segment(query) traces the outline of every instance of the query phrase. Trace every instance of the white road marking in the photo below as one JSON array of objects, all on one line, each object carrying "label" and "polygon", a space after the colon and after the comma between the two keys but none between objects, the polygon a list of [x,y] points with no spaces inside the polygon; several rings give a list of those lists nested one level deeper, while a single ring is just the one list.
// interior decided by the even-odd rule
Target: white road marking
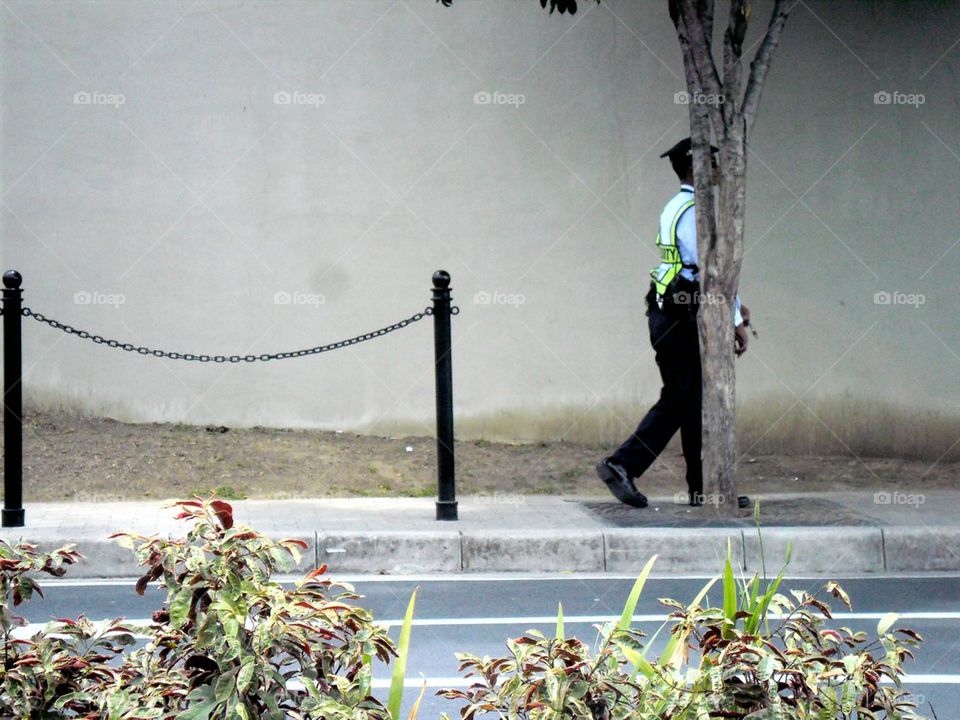
[{"label": "white road marking", "polygon": [[[412,625],[418,626],[477,625],[539,625],[556,623],[556,615],[545,616],[498,617],[448,618],[428,618],[414,619]],[[919,611],[898,613],[898,622],[904,620],[960,620],[960,611],[937,611],[927,612]],[[565,624],[588,624],[620,620],[620,615],[564,615]],[[836,612],[831,614],[836,621],[851,620],[881,620],[887,613],[882,612]],[[634,622],[663,622],[669,619],[666,614],[637,614],[632,617]],[[402,626],[402,619],[391,619],[376,622],[386,627]],[[781,614],[770,614],[768,619],[773,620],[783,618]]]},{"label": "white road marking", "polygon": [[[476,682],[478,678],[450,677],[422,677],[416,678],[406,678],[404,682],[404,688],[420,689],[425,686],[429,688],[465,688]],[[960,684],[960,674],[947,675],[925,674],[917,674],[902,676],[903,683],[915,685],[930,684]],[[375,679],[371,682],[374,689],[388,689],[392,683],[390,679]],[[303,685],[295,680],[288,682],[288,689],[301,689]],[[884,680],[881,684],[893,684],[888,680]]]},{"label": "white road marking", "polygon": [[[538,616],[450,618],[414,618],[412,626],[520,626],[526,629],[531,626],[542,625],[553,626],[556,622],[556,616]],[[960,620],[960,612],[951,611],[943,612],[927,612],[920,611],[899,613],[897,622],[913,620]],[[610,622],[619,620],[620,615],[572,615],[563,617],[566,625],[587,624]],[[833,612],[833,621],[858,620],[880,620],[888,614],[881,612]],[[15,636],[21,638],[27,638],[43,629],[46,623],[32,623],[14,630]],[[637,614],[632,617],[634,623],[655,622],[665,622],[669,617],[665,614]],[[153,620],[146,618],[123,618],[124,625],[149,626]],[[387,628],[398,627],[404,622],[401,618],[400,619],[374,620],[376,625]],[[779,614],[771,614],[768,619],[775,620],[784,617]],[[104,625],[108,620],[94,620],[94,625]]]},{"label": "white road marking", "polygon": [[[418,678],[406,678],[403,687],[417,690],[423,687],[441,689],[447,689],[466,688],[477,681],[477,678],[449,677],[424,677]],[[904,684],[916,685],[933,684],[960,684],[960,674],[950,675],[933,675],[917,674],[903,676],[902,680]],[[388,689],[391,684],[391,679],[373,679],[372,684],[373,689]],[[301,687],[295,680],[287,684],[292,690]],[[888,685],[894,683],[885,679],[882,684]]]},{"label": "white road marking", "polygon": [[[351,583],[464,582],[502,582],[507,581],[528,582],[600,580],[614,581],[618,580],[631,581],[637,576],[629,574],[568,573],[518,574],[504,573],[460,574],[381,575],[353,574],[339,574],[332,572],[327,575],[332,580]],[[942,572],[913,573],[855,574],[842,576],[802,575],[789,576],[784,580],[821,580],[834,579],[842,584],[843,581],[960,578],[960,573],[946,571]],[[136,581],[136,577],[126,578],[84,579],[45,579],[42,587],[90,587],[105,586],[132,587]],[[672,574],[666,575],[650,574],[650,580],[675,580],[679,581],[708,580],[716,576],[708,574]],[[281,574],[274,577],[279,583],[292,584],[302,579],[302,575]]]}]

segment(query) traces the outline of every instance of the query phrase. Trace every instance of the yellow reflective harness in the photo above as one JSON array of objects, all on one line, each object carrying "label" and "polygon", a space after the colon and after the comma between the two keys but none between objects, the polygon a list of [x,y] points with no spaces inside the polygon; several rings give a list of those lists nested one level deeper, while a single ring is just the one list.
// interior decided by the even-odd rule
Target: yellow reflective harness
[{"label": "yellow reflective harness", "polygon": [[698,266],[684,263],[679,250],[677,240],[677,225],[684,212],[694,206],[695,200],[689,200],[681,205],[671,222],[669,236],[664,240],[658,230],[656,243],[661,253],[661,261],[659,265],[651,270],[651,274],[658,298],[664,297],[669,285],[685,266],[697,272]]}]

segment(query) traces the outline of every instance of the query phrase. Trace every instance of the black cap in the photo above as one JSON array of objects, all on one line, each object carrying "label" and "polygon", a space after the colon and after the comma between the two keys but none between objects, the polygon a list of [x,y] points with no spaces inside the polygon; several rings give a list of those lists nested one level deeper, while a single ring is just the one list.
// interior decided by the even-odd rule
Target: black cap
[{"label": "black cap", "polygon": [[[690,137],[687,137],[675,144],[675,145],[659,156],[661,158],[668,157],[672,159],[682,157],[687,157],[692,156],[692,141]],[[711,153],[718,153],[718,148],[712,145],[711,146]]]}]

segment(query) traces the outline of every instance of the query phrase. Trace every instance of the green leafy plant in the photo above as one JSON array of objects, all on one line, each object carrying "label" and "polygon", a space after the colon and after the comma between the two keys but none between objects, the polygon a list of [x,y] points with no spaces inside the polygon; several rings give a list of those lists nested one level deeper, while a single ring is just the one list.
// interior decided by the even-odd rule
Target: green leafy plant
[{"label": "green leafy plant", "polygon": [[[564,638],[562,608],[558,611],[557,631],[553,639],[533,630],[506,643],[510,654],[495,658],[458,654],[461,672],[473,680],[468,690],[441,690],[439,695],[463,702],[459,716],[465,720],[490,711],[505,719],[535,720],[635,718],[639,720],[699,720],[712,717],[745,720],[903,720],[920,717],[909,694],[901,689],[903,664],[922,639],[912,629],[892,628],[897,616],[887,616],[879,623],[874,640],[845,628],[826,627],[833,615],[820,593],[838,598],[849,607],[849,598],[839,585],[831,581],[817,594],[793,590],[788,597],[778,592],[785,569],[771,583],[757,576],[736,582],[729,550],[722,574],[708,582],[688,605],[663,597],[659,602],[669,609],[669,637],[657,660],[647,660],[642,634],[631,629],[631,619],[655,558],[651,558],[634,584],[618,622],[599,626],[599,645],[595,652],[574,638]],[[712,587],[722,579],[722,605],[716,608],[705,602]]]},{"label": "green leafy plant", "polygon": [[[352,604],[358,597],[351,586],[329,580],[322,565],[288,589],[271,578],[307,547],[299,540],[273,540],[249,528],[235,526],[232,507],[221,499],[195,499],[173,504],[191,527],[182,539],[119,533],[113,538],[135,552],[145,572],[135,585],[141,595],[154,583],[166,589],[166,602],[149,627],[135,628],[119,620],[95,624],[83,618],[57,620],[29,638],[14,638],[14,630],[27,624],[10,610],[42,591],[34,577],[41,573],[58,576],[81,557],[71,546],[45,554],[28,544],[10,545],[0,540],[0,621],[4,661],[0,687],[0,714],[21,718],[76,717],[127,720],[151,718],[186,720],[320,720],[398,720],[410,639],[415,595],[411,599],[401,631],[399,654],[383,628],[374,624],[369,612]],[[388,708],[371,695],[373,661],[387,663],[398,658]],[[149,639],[145,647],[129,652],[138,637]],[[423,691],[408,716],[415,719]]]},{"label": "green leafy plant", "polygon": [[[287,589],[272,578],[306,547],[301,541],[270,539],[249,528],[235,526],[232,506],[212,497],[174,503],[191,527],[182,539],[119,533],[115,539],[136,552],[145,572],[135,585],[141,595],[154,583],[166,589],[166,602],[149,627],[139,629],[119,620],[102,623],[61,618],[30,637],[15,635],[26,623],[11,610],[42,592],[35,578],[43,574],[59,576],[81,557],[71,546],[43,554],[33,545],[0,543],[0,624],[3,664],[0,680],[0,715],[18,718],[69,718],[195,720],[400,720],[416,593],[410,598],[396,648],[382,627],[352,601],[358,599],[352,587],[327,579],[323,565]],[[779,592],[787,563],[772,582],[760,576],[736,579],[730,548],[721,574],[707,582],[689,604],[661,597],[670,616],[649,641],[631,623],[656,558],[651,558],[635,581],[618,619],[598,626],[596,649],[567,634],[560,604],[552,638],[533,630],[506,643],[510,654],[496,658],[459,654],[461,671],[474,680],[468,689],[439,692],[463,703],[459,715],[465,720],[488,713],[516,720],[590,719],[689,720],[708,718],[809,720],[905,720],[919,717],[909,694],[902,690],[903,665],[923,639],[913,630],[895,627],[897,615],[883,616],[873,637],[835,625],[824,595],[851,604],[842,587],[830,581],[815,595],[804,591]],[[386,706],[372,696],[373,663],[396,661]],[[665,629],[668,635],[658,657],[647,659],[648,650]],[[720,581],[721,606],[710,605],[709,592]],[[407,716],[417,718],[425,684]],[[147,638],[146,647],[129,651],[137,638]]]},{"label": "green leafy plant", "polygon": [[614,719],[634,717],[644,699],[644,688],[628,668],[628,653],[637,663],[642,656],[638,650],[641,634],[631,628],[631,620],[648,574],[656,558],[649,561],[633,586],[619,621],[598,626],[599,640],[596,652],[578,639],[565,637],[562,604],[558,609],[555,635],[551,638],[533,629],[521,637],[506,642],[511,655],[498,658],[480,657],[458,652],[459,670],[474,680],[468,690],[452,689],[439,691],[445,698],[464,701],[460,716],[467,720],[491,711],[501,718],[595,718]]},{"label": "green leafy plant", "polygon": [[146,571],[136,585],[141,594],[151,582],[160,581],[167,590],[166,609],[155,614],[149,645],[131,656],[130,664],[140,672],[122,691],[127,695],[120,717],[139,717],[137,707],[175,714],[182,720],[276,718],[353,718],[360,712],[372,720],[389,718],[388,710],[370,694],[371,661],[375,657],[387,663],[397,654],[385,630],[374,625],[368,612],[348,602],[357,599],[352,587],[325,579],[325,565],[310,573],[288,591],[271,576],[307,547],[299,540],[275,541],[249,528],[234,526],[232,507],[221,499],[178,501],[179,518],[191,521],[193,526],[182,540],[120,533],[115,537],[121,544],[134,549]]},{"label": "green leafy plant", "polygon": [[127,647],[134,644],[138,630],[117,620],[106,623],[93,623],[82,617],[76,620],[62,619],[47,624],[43,630],[28,640],[17,640],[16,661],[5,672],[3,680],[3,703],[6,711],[18,718],[77,717],[98,717],[102,698],[109,694],[110,689],[121,684],[126,671],[117,661]]}]

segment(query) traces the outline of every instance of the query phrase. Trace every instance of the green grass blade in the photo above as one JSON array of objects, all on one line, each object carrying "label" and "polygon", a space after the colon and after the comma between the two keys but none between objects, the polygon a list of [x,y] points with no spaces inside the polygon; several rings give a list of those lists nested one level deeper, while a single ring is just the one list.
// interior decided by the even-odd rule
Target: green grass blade
[{"label": "green grass blade", "polygon": [[701,590],[691,603],[690,606],[697,606],[703,599],[716,582],[721,578],[717,575],[707,583]]},{"label": "green grass blade", "polygon": [[759,577],[755,574],[750,582],[750,594],[749,607],[751,612],[756,606],[759,588]]},{"label": "green grass blade", "polygon": [[631,625],[633,616],[646,580],[658,556],[654,554],[647,562],[641,571],[629,595],[622,612],[618,627],[622,630],[628,630]]},{"label": "green grass blade", "polygon": [[398,656],[393,668],[387,706],[390,717],[394,720],[400,720],[400,716],[406,670],[406,666],[409,653],[409,646],[414,609],[417,590],[414,590],[407,607],[399,638],[398,649]]},{"label": "green grass blade", "polygon": [[787,556],[776,578],[768,587],[765,593],[761,597],[759,605],[755,610],[745,627],[750,634],[756,634],[759,629],[761,622],[766,623],[766,614],[769,606],[780,585],[792,556],[792,543],[788,543]]},{"label": "green grass blade", "polygon": [[648,679],[652,678],[655,672],[652,666],[641,653],[623,643],[617,643],[617,645],[626,659],[635,666],[630,678],[632,682],[634,680],[638,671],[640,672]]},{"label": "green grass blade", "polygon": [[666,626],[667,622],[665,620],[657,630],[650,638],[648,642],[643,646],[641,653],[642,657],[645,658],[648,651],[652,646],[661,632]]},{"label": "green grass blade", "polygon": [[732,568],[731,551],[730,545],[728,540],[727,556],[724,569],[723,578],[723,603],[724,615],[731,628],[735,626],[736,622],[735,618],[737,611],[737,588]]}]

